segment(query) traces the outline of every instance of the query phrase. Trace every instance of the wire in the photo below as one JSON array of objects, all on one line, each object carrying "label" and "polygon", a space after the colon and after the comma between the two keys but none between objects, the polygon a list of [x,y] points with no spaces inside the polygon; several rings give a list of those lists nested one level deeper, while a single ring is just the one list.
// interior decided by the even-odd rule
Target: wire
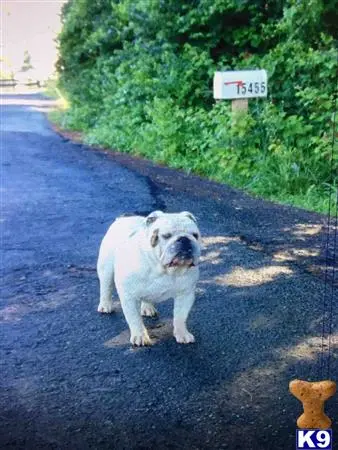
[{"label": "wire", "polygon": [[[321,353],[321,372],[322,380],[324,377],[324,348],[325,332],[326,310],[326,302],[328,286],[328,282],[330,243],[331,213],[331,204],[332,192],[331,185],[333,185],[334,157],[336,122],[337,90],[338,92],[338,70],[336,73],[336,85],[333,98],[333,109],[332,132],[332,140],[330,174],[330,183],[328,213],[326,239],[326,259],[325,270],[324,291],[322,317],[322,330]],[[326,374],[328,380],[330,377],[331,347],[332,334],[333,314],[334,284],[335,280],[336,250],[337,252],[337,235],[338,219],[337,215],[338,207],[338,188],[336,188],[337,192],[336,210],[335,219],[334,232],[333,239],[334,237],[332,263],[332,277],[331,294],[328,306],[329,311],[328,320],[328,338],[327,361],[327,367]],[[337,64],[338,62],[338,52],[337,54]]]},{"label": "wire", "polygon": [[333,306],[335,278],[335,270],[337,263],[337,242],[338,238],[337,234],[338,226],[338,189],[337,187],[336,206],[335,222],[334,229],[334,237],[333,258],[332,279],[330,304],[329,307],[330,308],[329,313],[328,339],[328,351],[327,374],[327,379],[331,378],[330,377],[330,365],[332,353],[331,346],[332,335],[333,317]]}]

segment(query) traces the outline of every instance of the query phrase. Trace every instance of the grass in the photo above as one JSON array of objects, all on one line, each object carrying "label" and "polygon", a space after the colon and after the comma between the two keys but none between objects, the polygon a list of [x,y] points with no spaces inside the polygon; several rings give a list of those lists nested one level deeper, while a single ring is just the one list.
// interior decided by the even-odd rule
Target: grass
[{"label": "grass", "polygon": [[[288,205],[324,214],[328,213],[330,202],[331,214],[333,217],[337,210],[337,187],[327,186],[320,188],[317,186],[311,186],[306,192],[290,194],[282,185],[276,194],[276,189],[271,189],[271,185],[275,185],[275,181],[272,174],[267,173],[263,181],[257,185],[249,186],[242,182],[240,178],[232,177],[230,179],[229,174],[222,172],[220,167],[214,168],[209,165],[204,165],[203,162],[196,161],[196,155],[194,155],[194,160],[190,162],[188,153],[185,157],[180,156],[178,160],[170,156],[161,158],[161,163],[165,164],[169,167],[182,169],[188,173],[194,173],[212,180],[229,185],[247,192],[256,197],[267,199],[281,204]],[[57,126],[60,130],[65,132],[74,131],[82,131],[79,127],[69,126],[69,114],[71,118],[71,111],[68,101],[57,87],[55,82],[50,82],[45,91],[45,95],[58,100],[58,108],[47,113],[49,120]],[[128,152],[158,162],[158,157],[148,152],[146,155],[135,151]],[[95,146],[100,146],[109,147],[104,139],[94,142]],[[89,146],[93,141],[88,137],[88,133],[83,132],[83,139]]]},{"label": "grass", "polygon": [[43,94],[47,97],[57,100],[57,104],[56,108],[49,111],[48,114],[48,119],[54,124],[60,128],[64,130],[65,122],[65,114],[69,107],[69,103],[68,101],[57,86],[57,80],[49,80],[46,86],[43,91]]}]

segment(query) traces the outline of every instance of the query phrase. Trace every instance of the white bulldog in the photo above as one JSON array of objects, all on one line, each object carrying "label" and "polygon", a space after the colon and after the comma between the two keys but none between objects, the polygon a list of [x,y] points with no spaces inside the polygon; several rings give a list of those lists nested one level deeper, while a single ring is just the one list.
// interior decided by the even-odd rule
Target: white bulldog
[{"label": "white bulldog", "polygon": [[195,289],[199,276],[200,234],[195,217],[189,212],[171,214],[160,211],[156,211],[145,217],[135,216],[118,218],[110,227],[102,241],[98,257],[97,270],[100,283],[100,300],[98,308],[99,313],[109,313],[113,312],[112,294],[114,281],[131,334],[130,343],[137,346],[150,345],[151,341],[141,316],[153,316],[157,314],[152,302],[174,298],[174,316],[173,325],[175,338],[178,343],[189,343],[194,342],[194,336],[187,330],[186,321],[195,299]]}]

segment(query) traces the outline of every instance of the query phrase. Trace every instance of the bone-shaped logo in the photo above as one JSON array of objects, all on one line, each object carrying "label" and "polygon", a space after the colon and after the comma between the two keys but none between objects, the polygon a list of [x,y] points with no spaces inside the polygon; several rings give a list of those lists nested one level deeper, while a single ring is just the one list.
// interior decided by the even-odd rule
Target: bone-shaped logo
[{"label": "bone-shaped logo", "polygon": [[326,429],[330,428],[332,421],[324,412],[324,402],[336,393],[336,383],[332,381],[328,380],[317,382],[310,382],[299,380],[292,380],[289,385],[290,392],[299,400],[302,401],[304,412],[298,419],[297,424],[299,428],[310,429]]}]

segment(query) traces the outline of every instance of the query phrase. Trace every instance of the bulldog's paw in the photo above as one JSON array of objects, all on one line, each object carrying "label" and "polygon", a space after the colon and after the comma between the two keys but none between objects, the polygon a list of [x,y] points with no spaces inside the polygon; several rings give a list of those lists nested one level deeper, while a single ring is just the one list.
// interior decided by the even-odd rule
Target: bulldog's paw
[{"label": "bulldog's paw", "polygon": [[142,302],[141,305],[141,314],[142,316],[151,317],[155,317],[158,315],[157,311],[154,306],[150,303],[146,302]]},{"label": "bulldog's paw", "polygon": [[148,346],[152,345],[152,342],[146,330],[142,333],[144,334],[134,333],[131,334],[130,343],[134,346]]},{"label": "bulldog's paw", "polygon": [[187,344],[190,343],[194,343],[195,341],[193,334],[192,334],[186,329],[180,329],[174,331],[174,336],[178,344],[179,343]]},{"label": "bulldog's paw", "polygon": [[98,311],[100,313],[112,313],[113,311],[113,302],[104,302],[106,303],[100,302],[98,306],[97,312]]}]

